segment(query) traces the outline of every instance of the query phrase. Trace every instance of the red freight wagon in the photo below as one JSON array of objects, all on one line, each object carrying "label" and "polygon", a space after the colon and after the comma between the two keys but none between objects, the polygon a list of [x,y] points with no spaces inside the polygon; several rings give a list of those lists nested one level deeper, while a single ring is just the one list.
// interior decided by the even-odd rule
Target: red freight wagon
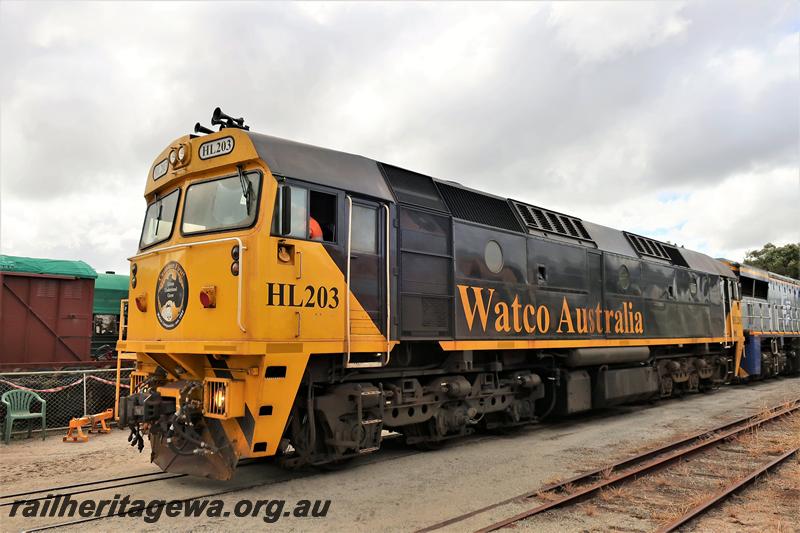
[{"label": "red freight wagon", "polygon": [[91,361],[90,348],[92,329],[94,280],[97,272],[84,262],[17,257],[0,255],[0,369],[10,370],[19,367],[50,367]]}]

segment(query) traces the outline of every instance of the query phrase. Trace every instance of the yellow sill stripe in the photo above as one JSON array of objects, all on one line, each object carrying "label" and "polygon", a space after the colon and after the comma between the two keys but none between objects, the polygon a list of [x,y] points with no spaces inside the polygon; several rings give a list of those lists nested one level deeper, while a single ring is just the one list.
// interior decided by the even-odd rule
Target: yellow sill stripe
[{"label": "yellow sill stripe", "polygon": [[718,337],[710,337],[708,338],[670,338],[648,339],[635,338],[615,339],[586,339],[564,340],[471,340],[439,341],[441,348],[446,351],[467,350],[514,349],[559,349],[594,347],[648,346],[709,343],[735,342],[741,339]]}]

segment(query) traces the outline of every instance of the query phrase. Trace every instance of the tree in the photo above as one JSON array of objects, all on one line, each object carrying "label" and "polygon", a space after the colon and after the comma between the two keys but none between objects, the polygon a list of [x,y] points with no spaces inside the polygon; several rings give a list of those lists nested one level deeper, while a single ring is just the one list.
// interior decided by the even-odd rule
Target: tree
[{"label": "tree", "polygon": [[767,243],[762,249],[750,251],[746,252],[744,263],[800,280],[800,244],[796,243],[792,243],[778,247],[771,243]]}]

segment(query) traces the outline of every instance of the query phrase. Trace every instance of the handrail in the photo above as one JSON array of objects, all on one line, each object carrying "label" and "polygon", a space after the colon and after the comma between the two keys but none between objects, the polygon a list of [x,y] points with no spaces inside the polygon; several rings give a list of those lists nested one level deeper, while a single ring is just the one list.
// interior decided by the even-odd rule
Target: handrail
[{"label": "handrail", "polygon": [[383,204],[386,216],[385,217],[386,234],[384,250],[386,257],[385,261],[386,275],[386,339],[387,343],[386,360],[383,365],[388,365],[390,359],[391,343],[391,288],[390,265],[390,211],[387,204]]},{"label": "handrail", "polygon": [[734,334],[733,317],[733,312],[732,289],[732,284],[730,280],[727,280],[728,290],[728,294],[729,308],[730,312],[729,315],[730,337],[733,338],[735,333]]},{"label": "handrail", "polygon": [[197,246],[217,243],[234,241],[238,244],[240,252],[239,257],[239,269],[237,285],[238,285],[237,304],[237,324],[242,332],[247,332],[242,319],[243,295],[243,290],[242,286],[244,274],[243,263],[244,253],[247,248],[243,245],[241,238],[237,237],[227,237],[225,238],[172,245],[148,251],[128,258],[129,262],[146,256],[166,251]]},{"label": "handrail", "polygon": [[346,293],[345,298],[346,302],[346,313],[345,332],[347,357],[345,366],[347,367],[350,363],[351,351],[350,316],[350,292],[351,284],[350,280],[351,264],[351,250],[352,228],[352,208],[353,204],[352,199],[349,195],[347,196],[348,208],[347,236],[346,257]]},{"label": "handrail", "polygon": [[[724,326],[724,345],[726,348],[730,346],[729,336],[728,319],[728,311],[726,308],[726,298],[725,281],[721,280],[720,285],[721,296],[722,302],[723,318]],[[730,333],[732,334],[732,330]]]},{"label": "handrail", "polygon": [[[351,307],[350,302],[351,288],[352,216],[353,204],[352,199],[349,195],[346,197],[348,210],[347,221],[346,271],[346,304],[345,325],[346,355],[345,367],[350,367],[351,351]],[[384,247],[386,276],[386,348],[385,359],[381,354],[381,367],[389,363],[391,348],[391,294],[390,229],[389,223],[390,211],[387,204],[382,204],[386,214],[385,221],[385,243]]]},{"label": "handrail", "polygon": [[120,319],[118,322],[118,341],[124,340],[125,334],[127,331],[127,316],[125,312],[125,309],[129,302],[129,298],[125,298],[120,300]]}]

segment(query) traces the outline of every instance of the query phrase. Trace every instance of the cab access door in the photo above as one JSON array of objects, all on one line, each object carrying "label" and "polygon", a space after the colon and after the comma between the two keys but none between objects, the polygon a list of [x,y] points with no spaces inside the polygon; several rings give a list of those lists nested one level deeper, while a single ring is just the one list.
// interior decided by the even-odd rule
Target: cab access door
[{"label": "cab access door", "polygon": [[346,367],[378,367],[388,363],[389,349],[390,308],[388,284],[389,267],[388,260],[389,210],[387,205],[347,196],[347,257],[346,278],[348,293],[346,312]]}]

